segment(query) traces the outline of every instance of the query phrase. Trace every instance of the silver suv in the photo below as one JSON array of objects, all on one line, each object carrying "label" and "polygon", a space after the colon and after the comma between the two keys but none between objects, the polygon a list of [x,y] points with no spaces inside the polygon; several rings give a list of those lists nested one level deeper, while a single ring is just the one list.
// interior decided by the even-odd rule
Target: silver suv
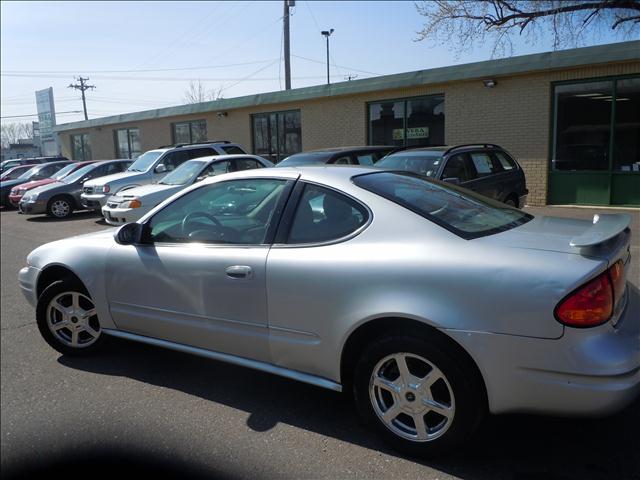
[{"label": "silver suv", "polygon": [[232,154],[243,154],[247,153],[240,145],[224,140],[191,144],[180,144],[173,146],[167,146],[148,151],[138,157],[128,169],[124,172],[99,178],[85,183],[81,197],[82,207],[100,212],[110,196],[122,190],[156,182],[163,178],[166,174],[188,160],[206,156]]}]

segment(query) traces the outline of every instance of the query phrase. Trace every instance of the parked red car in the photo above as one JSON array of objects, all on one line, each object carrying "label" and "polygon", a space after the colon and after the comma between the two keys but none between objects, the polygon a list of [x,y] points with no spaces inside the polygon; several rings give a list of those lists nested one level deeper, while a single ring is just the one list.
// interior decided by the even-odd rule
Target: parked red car
[{"label": "parked red car", "polygon": [[95,162],[95,160],[87,161],[75,162],[66,166],[57,172],[51,177],[18,185],[12,189],[8,197],[10,202],[14,207],[18,207],[20,201],[23,195],[28,191],[32,189],[58,181],[82,167]]},{"label": "parked red car", "polygon": [[29,164],[27,165],[21,165],[13,167],[3,172],[0,176],[0,181],[5,181],[17,179],[17,178],[35,165]]}]

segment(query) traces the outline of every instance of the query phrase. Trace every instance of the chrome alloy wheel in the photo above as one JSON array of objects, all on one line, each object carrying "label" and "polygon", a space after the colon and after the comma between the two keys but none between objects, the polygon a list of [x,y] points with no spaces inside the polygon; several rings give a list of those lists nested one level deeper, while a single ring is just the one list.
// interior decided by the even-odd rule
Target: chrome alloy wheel
[{"label": "chrome alloy wheel", "polygon": [[64,200],[57,200],[52,203],[51,207],[51,211],[55,217],[59,217],[61,218],[69,215],[70,209],[70,205],[68,201]]},{"label": "chrome alloy wheel", "polygon": [[94,343],[99,337],[101,332],[95,308],[91,300],[86,295],[73,291],[62,293],[54,297],[49,303],[46,314],[47,324],[56,339],[65,345],[75,348],[84,348]]},{"label": "chrome alloy wheel", "polygon": [[400,437],[417,442],[425,442],[433,440],[444,434],[452,423],[455,412],[455,400],[451,386],[442,371],[423,357],[410,353],[395,353],[380,360],[373,370],[369,384],[369,396],[375,413],[387,428]]}]

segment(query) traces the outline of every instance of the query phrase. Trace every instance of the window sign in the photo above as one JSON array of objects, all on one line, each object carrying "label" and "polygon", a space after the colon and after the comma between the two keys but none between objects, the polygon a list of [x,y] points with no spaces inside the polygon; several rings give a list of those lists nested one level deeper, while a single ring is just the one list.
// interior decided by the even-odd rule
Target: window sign
[{"label": "window sign", "polygon": [[444,145],[444,95],[439,95],[402,100],[398,100],[370,103],[368,107],[369,111],[369,145],[379,145],[415,146],[419,145],[430,146]]}]

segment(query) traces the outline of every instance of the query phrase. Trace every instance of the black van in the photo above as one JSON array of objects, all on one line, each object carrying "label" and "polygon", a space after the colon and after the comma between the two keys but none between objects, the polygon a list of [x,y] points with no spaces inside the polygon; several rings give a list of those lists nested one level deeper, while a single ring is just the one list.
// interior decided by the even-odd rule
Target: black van
[{"label": "black van", "polygon": [[524,206],[528,194],[524,172],[511,155],[498,145],[490,144],[467,144],[450,147],[444,146],[409,149],[391,153],[375,164],[376,167],[409,171],[462,186],[480,194],[519,208]]}]

